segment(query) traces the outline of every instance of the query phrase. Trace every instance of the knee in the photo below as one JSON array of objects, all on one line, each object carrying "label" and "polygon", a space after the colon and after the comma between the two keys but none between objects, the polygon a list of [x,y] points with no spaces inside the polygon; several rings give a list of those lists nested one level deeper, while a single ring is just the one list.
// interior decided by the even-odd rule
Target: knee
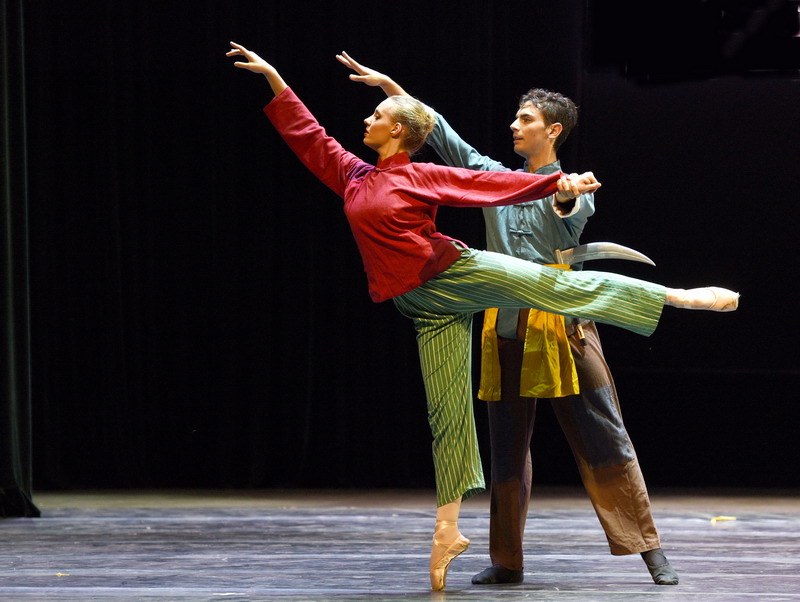
[{"label": "knee", "polygon": [[627,464],[635,458],[634,450],[628,439],[614,438],[602,441],[585,447],[583,459],[587,466],[592,469],[603,468]]}]

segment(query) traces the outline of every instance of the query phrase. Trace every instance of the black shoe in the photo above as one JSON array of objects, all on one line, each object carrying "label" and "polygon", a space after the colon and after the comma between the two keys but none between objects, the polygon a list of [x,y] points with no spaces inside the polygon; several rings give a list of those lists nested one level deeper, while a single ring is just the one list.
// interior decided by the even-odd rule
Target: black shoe
[{"label": "black shoe", "polygon": [[524,578],[523,570],[514,570],[508,569],[500,565],[493,565],[473,576],[471,580],[473,584],[491,584],[514,583],[522,583]]},{"label": "black shoe", "polygon": [[680,582],[678,576],[660,548],[641,553],[642,558],[644,559],[647,567],[655,584],[660,585],[676,585]]}]

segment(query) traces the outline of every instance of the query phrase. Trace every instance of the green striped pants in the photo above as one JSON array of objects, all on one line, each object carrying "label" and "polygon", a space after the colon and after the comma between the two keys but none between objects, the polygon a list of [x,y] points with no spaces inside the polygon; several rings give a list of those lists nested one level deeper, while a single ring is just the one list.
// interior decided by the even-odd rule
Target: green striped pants
[{"label": "green striped pants", "polygon": [[432,439],[438,506],[482,492],[485,488],[472,407],[471,357],[472,315],[487,308],[535,308],[557,314],[572,315],[624,328],[647,336],[655,330],[666,298],[666,290],[663,286],[607,272],[580,271],[574,272],[543,266],[506,255],[465,248],[460,258],[445,271],[411,291],[395,298],[394,302],[401,313],[414,321],[427,400]]}]

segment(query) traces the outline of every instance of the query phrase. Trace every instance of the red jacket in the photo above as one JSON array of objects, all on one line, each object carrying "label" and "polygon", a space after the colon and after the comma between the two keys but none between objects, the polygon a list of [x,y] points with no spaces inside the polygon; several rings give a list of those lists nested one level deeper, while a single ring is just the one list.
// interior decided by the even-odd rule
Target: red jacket
[{"label": "red jacket", "polygon": [[536,175],[523,172],[491,172],[454,168],[428,163],[412,163],[405,152],[380,161],[377,166],[366,163],[345,149],[325,131],[290,88],[279,93],[263,110],[283,138],[303,163],[325,184],[344,200],[344,210],[362,258],[372,300],[379,302],[404,294],[447,269],[461,255],[454,243],[467,246],[436,231],[435,220],[438,205],[478,207],[508,205],[543,198],[557,192],[556,182],[562,174]]}]

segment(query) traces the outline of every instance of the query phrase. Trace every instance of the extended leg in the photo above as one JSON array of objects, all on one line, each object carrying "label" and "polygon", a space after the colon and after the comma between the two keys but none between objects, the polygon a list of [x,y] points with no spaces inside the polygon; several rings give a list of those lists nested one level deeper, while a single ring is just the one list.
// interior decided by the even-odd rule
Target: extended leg
[{"label": "extended leg", "polygon": [[441,314],[477,312],[491,307],[506,308],[530,307],[562,315],[575,315],[620,327],[644,335],[652,334],[657,325],[664,305],[668,303],[675,306],[726,311],[738,307],[738,294],[721,288],[691,289],[683,292],[679,289],[668,289],[661,285],[608,272],[586,271],[573,272],[542,266],[520,259],[500,254],[470,249],[464,251],[460,259],[439,275],[398,298],[428,308]]},{"label": "extended leg", "polygon": [[477,312],[490,307],[507,308],[531,307],[563,315],[578,315],[624,328],[643,335],[650,335],[656,327],[666,299],[666,287],[607,272],[573,272],[542,266],[510,256],[485,251],[465,250],[460,259],[439,275],[399,298],[444,314],[449,313]]}]

